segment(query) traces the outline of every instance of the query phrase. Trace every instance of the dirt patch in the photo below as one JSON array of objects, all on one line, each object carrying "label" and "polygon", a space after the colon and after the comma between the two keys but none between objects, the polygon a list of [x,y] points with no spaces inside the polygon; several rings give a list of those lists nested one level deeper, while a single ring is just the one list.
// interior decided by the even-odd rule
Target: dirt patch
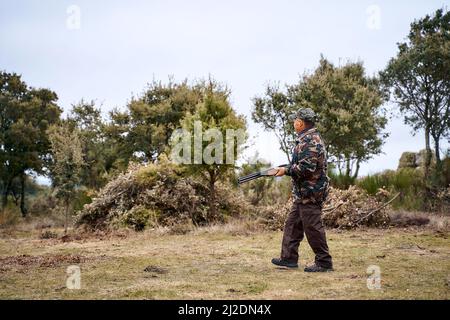
[{"label": "dirt patch", "polygon": [[390,215],[391,225],[399,227],[416,226],[420,226],[427,225],[430,221],[429,217],[426,214],[422,213],[415,213],[405,212],[399,211],[401,212],[394,212],[390,213]]},{"label": "dirt patch", "polygon": [[160,274],[164,274],[168,273],[168,270],[157,266],[151,265],[149,266],[147,266],[144,270],[144,272],[147,272]]},{"label": "dirt patch", "polygon": [[54,239],[58,237],[58,235],[57,233],[50,230],[46,230],[46,231],[41,232],[39,236],[39,239]]},{"label": "dirt patch", "polygon": [[30,255],[8,256],[0,259],[0,272],[6,272],[11,270],[15,270],[19,272],[23,272],[31,268],[53,268],[65,265],[86,263],[87,262],[97,260],[101,258],[105,258],[105,256],[98,257],[98,258],[82,256],[77,254],[57,254],[55,255],[48,255],[34,256]]},{"label": "dirt patch", "polygon": [[411,253],[417,254],[422,256],[427,255],[431,255],[440,253],[436,250],[432,249],[431,250],[427,248],[420,246],[416,244],[403,244],[396,247],[396,248],[403,251],[407,251]]},{"label": "dirt patch", "polygon": [[110,229],[112,230],[98,230],[92,231],[86,230],[82,232],[75,234],[71,234],[65,241],[61,239],[63,242],[80,241],[85,241],[98,240],[102,241],[106,240],[123,239],[127,238],[131,235],[135,235],[135,232],[129,229],[122,229],[116,230]]},{"label": "dirt patch", "polygon": [[[65,235],[54,237],[44,238],[40,236],[38,238],[41,242],[50,245],[56,245],[62,243],[68,243],[72,242],[79,243],[84,243],[96,241],[105,241],[121,239],[125,239],[137,233],[128,229],[121,229],[119,230],[99,230],[94,232],[86,231],[76,233],[72,232]],[[63,231],[57,230],[61,232]]]}]

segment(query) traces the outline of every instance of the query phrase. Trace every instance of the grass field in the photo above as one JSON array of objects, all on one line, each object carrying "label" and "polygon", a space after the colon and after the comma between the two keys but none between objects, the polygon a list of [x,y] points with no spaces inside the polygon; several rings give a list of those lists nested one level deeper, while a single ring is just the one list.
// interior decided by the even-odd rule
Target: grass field
[{"label": "grass field", "polygon": [[[120,233],[112,235],[83,236],[78,239],[64,242],[60,239],[41,240],[36,232],[2,233],[0,241],[0,298],[7,299],[223,299],[450,299],[450,242],[448,233],[424,229],[402,229],[343,231],[328,231],[329,246],[334,259],[336,271],[331,273],[313,274],[304,273],[302,268],[295,270],[279,269],[271,265],[270,259],[279,255],[282,232],[251,232],[241,227],[226,226],[199,229],[184,235],[176,235],[158,230],[139,233]],[[68,265],[78,265],[81,269],[81,289],[76,290],[66,288],[67,270]],[[371,265],[379,266],[381,271],[381,289],[369,290],[367,286],[367,268]],[[313,261],[313,255],[305,241],[301,246],[301,265]]]}]

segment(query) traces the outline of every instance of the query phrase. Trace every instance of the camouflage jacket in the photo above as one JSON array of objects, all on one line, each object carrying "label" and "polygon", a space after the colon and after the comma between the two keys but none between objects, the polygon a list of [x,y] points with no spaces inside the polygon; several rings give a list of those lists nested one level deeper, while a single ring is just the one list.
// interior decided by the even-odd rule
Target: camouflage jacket
[{"label": "camouflage jacket", "polygon": [[304,204],[311,203],[322,204],[326,199],[328,193],[329,179],[327,175],[327,157],[325,147],[322,138],[315,128],[311,128],[298,133],[295,147],[293,149],[291,164],[287,168],[286,174],[292,177],[293,183],[293,191],[294,199],[299,200]]}]

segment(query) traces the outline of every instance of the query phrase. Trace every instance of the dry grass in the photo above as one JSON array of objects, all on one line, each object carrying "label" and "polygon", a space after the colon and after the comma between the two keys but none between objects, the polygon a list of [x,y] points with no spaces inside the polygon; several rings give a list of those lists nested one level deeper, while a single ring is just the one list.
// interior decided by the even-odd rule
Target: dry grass
[{"label": "dry grass", "polygon": [[61,228],[64,226],[64,217],[62,214],[50,213],[43,215],[29,215],[25,218],[22,218],[18,209],[16,208],[13,209],[7,208],[0,212],[0,237],[13,237],[30,235],[36,232],[42,233],[50,229]]},{"label": "dry grass", "polygon": [[[197,228],[185,234],[173,234],[165,227],[138,233],[125,231],[109,234],[70,235],[69,239],[39,239],[39,229],[28,233],[21,232],[12,237],[4,235],[0,242],[0,261],[8,262],[8,267],[0,268],[0,298],[61,299],[285,299],[450,299],[450,251],[449,233],[426,228],[392,228],[384,230],[366,229],[339,232],[332,230],[328,231],[329,246],[334,259],[336,272],[323,274],[307,274],[302,271],[277,269],[270,264],[270,258],[278,256],[282,232],[262,232],[247,222],[234,221],[226,225]],[[81,290],[66,289],[66,269],[71,263],[81,266]],[[366,272],[369,265],[378,265],[381,269],[381,290],[368,290],[366,283],[368,276]],[[314,256],[305,241],[301,246],[301,264],[312,261]]]},{"label": "dry grass", "polygon": [[0,210],[0,227],[2,228],[6,228],[17,225],[19,221],[20,217],[17,211],[7,207],[7,208]]}]

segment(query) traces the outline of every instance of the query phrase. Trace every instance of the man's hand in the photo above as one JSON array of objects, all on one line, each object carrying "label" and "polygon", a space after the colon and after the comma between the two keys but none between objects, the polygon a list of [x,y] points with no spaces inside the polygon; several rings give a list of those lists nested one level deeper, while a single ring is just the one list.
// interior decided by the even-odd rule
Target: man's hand
[{"label": "man's hand", "polygon": [[279,171],[274,175],[278,177],[280,176],[284,176],[286,173],[286,168],[284,167],[277,167],[279,168],[275,168]]}]

